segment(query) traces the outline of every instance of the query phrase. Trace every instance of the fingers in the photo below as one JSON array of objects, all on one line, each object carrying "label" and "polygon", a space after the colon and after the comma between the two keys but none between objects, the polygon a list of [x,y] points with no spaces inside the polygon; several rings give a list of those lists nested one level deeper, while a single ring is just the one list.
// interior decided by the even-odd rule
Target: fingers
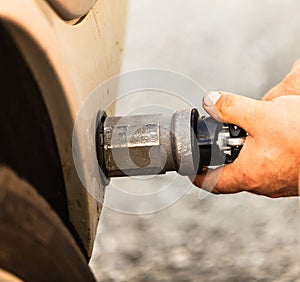
[{"label": "fingers", "polygon": [[277,97],[289,95],[300,95],[300,59],[298,60],[297,60],[289,73],[279,84],[274,87],[269,91],[266,94],[262,99],[262,100],[266,101],[270,101],[276,98]]},{"label": "fingers", "polygon": [[286,95],[286,93],[283,93],[281,87],[281,85],[279,84],[277,85],[271,89],[263,96],[262,100],[265,101],[271,101],[275,98],[283,95]]},{"label": "fingers", "polygon": [[192,180],[193,184],[199,187],[215,194],[227,194],[240,192],[242,183],[240,183],[240,179],[236,176],[240,175],[236,171],[234,164],[230,164],[213,170],[206,170],[200,175],[198,175]]},{"label": "fingers", "polygon": [[300,59],[296,60],[290,72],[291,73],[298,73],[299,75],[300,69]]},{"label": "fingers", "polygon": [[237,125],[246,130],[250,134],[254,132],[257,127],[257,123],[261,122],[269,106],[269,102],[265,102],[256,100],[230,93],[218,92],[209,92],[203,99],[203,106],[208,113],[213,117],[218,120],[222,121],[225,123],[232,123]]}]

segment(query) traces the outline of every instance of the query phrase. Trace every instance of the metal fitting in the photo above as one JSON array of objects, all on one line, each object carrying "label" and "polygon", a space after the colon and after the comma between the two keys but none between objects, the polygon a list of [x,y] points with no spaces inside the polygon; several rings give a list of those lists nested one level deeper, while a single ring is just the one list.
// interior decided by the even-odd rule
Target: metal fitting
[{"label": "metal fitting", "polygon": [[242,129],[237,136],[232,136],[230,130],[235,132],[234,129],[211,118],[200,118],[197,109],[190,109],[175,112],[171,117],[157,114],[155,115],[142,115],[118,117],[106,117],[105,112],[99,112],[97,118],[96,143],[97,155],[100,168],[100,172],[104,178],[104,184],[108,185],[110,177],[163,174],[168,171],[175,171],[182,175],[192,175],[201,174],[203,166],[224,164],[224,163],[233,161],[228,153],[233,145],[236,151],[240,151],[245,135]]}]

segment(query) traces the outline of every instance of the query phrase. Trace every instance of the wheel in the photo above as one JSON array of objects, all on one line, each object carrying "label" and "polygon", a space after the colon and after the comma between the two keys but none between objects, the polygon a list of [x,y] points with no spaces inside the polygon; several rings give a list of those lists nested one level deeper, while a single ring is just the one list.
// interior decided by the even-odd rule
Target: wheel
[{"label": "wheel", "polygon": [[9,273],[16,276],[22,280],[29,281],[95,281],[93,276],[82,254],[71,236],[59,218],[44,199],[25,181],[21,179],[10,169],[4,167],[0,167],[0,268],[2,275]]}]

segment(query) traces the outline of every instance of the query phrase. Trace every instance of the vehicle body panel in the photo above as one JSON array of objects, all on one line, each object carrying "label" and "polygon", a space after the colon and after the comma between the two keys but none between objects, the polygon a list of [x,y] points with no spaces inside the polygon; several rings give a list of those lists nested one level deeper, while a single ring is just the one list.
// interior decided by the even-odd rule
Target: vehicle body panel
[{"label": "vehicle body panel", "polygon": [[[121,60],[126,13],[126,0],[104,0],[98,1],[84,19],[75,25],[63,21],[47,3],[41,0],[12,0],[0,2],[0,21],[5,25],[17,44],[34,75],[41,90],[52,123],[62,165],[67,194],[70,219],[81,239],[88,253],[91,254],[100,212],[102,206],[91,197],[80,181],[75,169],[72,157],[72,133],[74,121],[84,100],[99,83],[119,73]],[[115,93],[111,93],[101,98],[108,102],[113,100]],[[80,146],[86,145],[83,140]]]},{"label": "vehicle body panel", "polygon": [[61,17],[62,19],[67,20],[72,20],[83,16],[90,11],[94,4],[95,4],[97,0],[48,0],[49,4],[52,5],[52,6]]}]

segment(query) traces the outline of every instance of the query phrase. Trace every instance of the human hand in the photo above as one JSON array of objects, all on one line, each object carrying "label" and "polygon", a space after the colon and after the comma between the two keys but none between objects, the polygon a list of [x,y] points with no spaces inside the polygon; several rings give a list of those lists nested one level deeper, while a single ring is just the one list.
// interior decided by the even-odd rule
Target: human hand
[{"label": "human hand", "polygon": [[300,64],[298,63],[287,77],[264,97],[264,101],[260,101],[233,94],[218,92],[213,92],[207,95],[203,101],[203,105],[207,112],[216,119],[221,120],[225,123],[233,123],[245,129],[249,134],[241,151],[239,156],[233,163],[217,169],[205,172],[194,179],[194,184],[205,189],[217,194],[222,193],[234,193],[242,191],[246,191],[271,197],[296,196],[299,194],[298,189],[298,185],[300,162],[300,96],[296,95],[300,93]]}]

